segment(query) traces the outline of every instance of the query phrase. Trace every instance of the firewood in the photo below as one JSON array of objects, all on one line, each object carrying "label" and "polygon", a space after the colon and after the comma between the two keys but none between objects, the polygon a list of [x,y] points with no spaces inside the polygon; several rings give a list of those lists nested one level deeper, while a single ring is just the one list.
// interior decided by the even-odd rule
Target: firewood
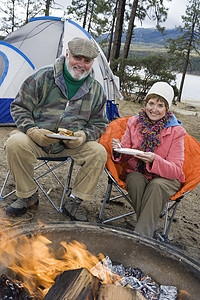
[{"label": "firewood", "polygon": [[99,290],[99,294],[97,298],[97,300],[106,300],[104,299],[111,300],[145,300],[145,298],[135,289],[127,287],[123,287],[110,284],[102,284]]},{"label": "firewood", "polygon": [[44,299],[45,300],[77,300],[75,299],[84,300],[94,300],[96,294],[98,290],[100,280],[96,277],[91,274],[87,269],[83,268],[79,269],[65,271],[57,277],[54,284],[50,289],[46,295]]}]

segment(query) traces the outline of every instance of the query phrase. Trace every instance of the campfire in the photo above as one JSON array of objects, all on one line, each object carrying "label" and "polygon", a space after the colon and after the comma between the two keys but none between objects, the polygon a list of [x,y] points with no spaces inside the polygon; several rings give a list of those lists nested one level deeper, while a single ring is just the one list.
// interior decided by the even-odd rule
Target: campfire
[{"label": "campfire", "polygon": [[[6,294],[7,298],[0,297],[0,299],[11,299],[16,300],[20,299],[48,300],[85,299],[89,300],[136,299],[166,299],[166,295],[170,295],[171,299],[176,299],[177,295],[177,288],[173,286],[158,285],[151,277],[143,273],[141,269],[136,266],[125,267],[120,263],[113,263],[110,258],[101,253],[97,256],[88,251],[84,243],[75,240],[71,242],[61,241],[56,249],[51,246],[53,241],[41,233],[33,234],[30,236],[23,235],[18,239],[11,239],[5,230],[1,232],[0,257],[1,266],[5,267],[6,272],[0,274],[0,296]],[[184,299],[182,296],[177,299]]]}]

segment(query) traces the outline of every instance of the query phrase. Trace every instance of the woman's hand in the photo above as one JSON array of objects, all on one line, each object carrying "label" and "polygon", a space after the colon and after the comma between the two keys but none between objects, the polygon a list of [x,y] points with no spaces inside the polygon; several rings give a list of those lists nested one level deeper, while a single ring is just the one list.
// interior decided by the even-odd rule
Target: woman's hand
[{"label": "woman's hand", "polygon": [[111,147],[113,150],[117,148],[121,148],[121,144],[119,139],[117,139],[113,138],[111,142]]},{"label": "woman's hand", "polygon": [[135,155],[136,158],[141,160],[145,163],[153,163],[154,159],[154,153],[150,152],[142,152],[144,153]]}]

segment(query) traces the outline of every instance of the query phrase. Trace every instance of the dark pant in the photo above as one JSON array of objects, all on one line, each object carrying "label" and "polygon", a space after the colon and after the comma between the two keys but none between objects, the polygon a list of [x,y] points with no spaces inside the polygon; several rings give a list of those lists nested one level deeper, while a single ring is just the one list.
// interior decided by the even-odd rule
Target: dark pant
[{"label": "dark pant", "polygon": [[137,222],[135,227],[135,231],[139,233],[147,236],[152,237],[157,225],[158,220],[161,212],[165,205],[167,201],[172,196],[181,188],[181,183],[177,180],[171,180],[164,178],[159,177],[148,181],[144,175],[138,172],[134,172],[127,174],[125,181],[126,181],[126,187],[127,189],[137,215]]}]

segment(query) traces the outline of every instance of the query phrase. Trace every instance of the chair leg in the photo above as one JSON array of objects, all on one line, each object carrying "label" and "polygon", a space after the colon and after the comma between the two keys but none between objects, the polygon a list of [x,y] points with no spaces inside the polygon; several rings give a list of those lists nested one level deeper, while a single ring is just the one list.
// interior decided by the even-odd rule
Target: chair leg
[{"label": "chair leg", "polygon": [[[3,201],[4,200],[9,196],[16,192],[16,191],[15,189],[9,193],[7,193],[7,194],[3,196],[3,195],[6,185],[11,173],[10,174],[10,169],[7,173],[7,174],[2,187],[1,189],[0,196],[0,201]],[[37,169],[46,163],[44,162],[40,164],[33,169],[35,170]]]},{"label": "chair leg", "polygon": [[[62,208],[63,206],[64,199],[67,192],[68,190],[69,192],[69,186],[73,169],[74,161],[69,157],[64,161],[63,161],[52,168],[50,166],[47,161],[43,162],[47,165],[48,170],[37,177],[34,178],[34,179],[38,186],[50,202],[52,205],[57,211],[58,212],[63,212]],[[62,186],[63,190],[63,192],[60,204],[59,206],[56,206],[52,199],[50,198],[48,194],[43,188],[39,182],[38,179],[48,174],[48,173],[52,173],[52,174],[56,179],[58,183]],[[69,169],[68,174],[65,185],[63,185],[63,184],[54,172],[55,168],[56,169],[66,162],[67,161],[71,161]]]},{"label": "chair leg", "polygon": [[43,162],[34,169],[35,170],[39,168],[44,165],[46,165],[48,169],[47,171],[38,176],[33,179],[37,182],[37,180],[50,173],[51,173],[63,188],[64,188],[64,186],[60,180],[57,176],[54,171],[56,169],[62,165],[67,161],[70,159],[66,159],[68,160],[63,161],[56,165],[57,166],[51,167],[48,162],[49,161],[45,161]]},{"label": "chair leg", "polygon": [[173,220],[178,206],[180,202],[180,199],[178,202],[177,200],[171,217],[169,222],[168,226],[164,235],[165,240],[169,239],[168,238],[169,232],[170,231]]},{"label": "chair leg", "polygon": [[8,171],[2,187],[0,194],[0,201],[6,200],[4,199],[6,198],[14,193],[16,190],[14,190],[7,194],[3,196],[3,193],[8,180],[10,175],[10,171]]},{"label": "chair leg", "polygon": [[[169,202],[167,202],[166,207],[165,215],[164,224],[162,235],[160,239],[163,241],[167,241],[168,239],[169,232],[171,228],[174,217],[178,206],[180,202],[183,197],[182,195],[181,197],[175,200],[175,204],[174,202],[169,208]],[[167,226],[169,212],[172,208],[173,210],[173,211],[168,224]]]},{"label": "chair leg", "polygon": [[105,168],[105,172],[107,173],[108,178],[108,182],[111,181],[114,185],[117,190],[120,194],[120,196],[115,196],[117,197],[110,198],[110,195],[109,197],[107,201],[107,202],[118,199],[119,198],[124,197],[133,208],[133,205],[129,198],[127,197],[128,193],[125,194],[119,186],[117,182],[107,168]]},{"label": "chair leg", "polygon": [[59,212],[63,212],[63,206],[64,200],[66,193],[69,191],[71,179],[74,164],[74,160],[72,158],[71,161],[68,174],[65,185],[63,191],[62,197],[60,205]]},{"label": "chair leg", "polygon": [[[40,164],[35,167],[34,170],[36,170],[45,165],[46,165],[48,170],[44,172],[36,177],[34,177],[34,181],[36,182],[38,186],[50,202],[52,205],[57,211],[58,212],[62,212],[63,210],[62,209],[66,193],[69,191],[70,187],[71,178],[73,169],[74,163],[73,159],[71,157],[67,157],[67,158],[56,165],[57,166],[52,167],[49,165],[49,161],[42,158],[38,158],[43,160]],[[59,206],[56,206],[54,202],[52,200],[39,182],[39,179],[48,174],[50,173],[52,174],[63,189],[62,197]],[[66,181],[64,185],[55,173],[54,170],[61,166],[62,165],[68,161],[70,161],[70,164],[68,173]],[[13,194],[17,190],[14,190],[11,192],[3,196],[5,188],[10,175],[10,171],[8,171],[2,187],[0,193],[0,201],[2,201],[9,196]],[[50,161],[55,161],[56,163],[56,160],[52,160]]]},{"label": "chair leg", "polygon": [[127,197],[128,193],[125,194],[115,181],[113,183],[115,187],[117,190],[121,195],[114,197],[109,200],[110,201],[123,197],[127,200],[129,204],[133,207],[133,205],[129,198]]},{"label": "chair leg", "polygon": [[[99,216],[98,223],[101,223],[105,224],[112,221],[117,220],[121,218],[135,214],[135,211],[132,211],[128,213],[121,215],[102,221],[103,217],[103,215],[106,203],[107,203],[113,200],[123,197],[127,200],[129,204],[133,207],[133,205],[132,203],[127,196],[118,185],[114,178],[112,176],[106,168],[105,170],[108,176],[108,183],[106,192],[105,196],[101,209]],[[111,198],[110,198],[113,185],[114,185],[117,190],[121,195]]]},{"label": "chair leg", "polygon": [[102,219],[106,203],[110,202],[109,201],[112,189],[112,181],[109,177],[108,179],[108,183],[106,192],[105,196],[101,209],[98,221],[100,223],[102,223]]}]

